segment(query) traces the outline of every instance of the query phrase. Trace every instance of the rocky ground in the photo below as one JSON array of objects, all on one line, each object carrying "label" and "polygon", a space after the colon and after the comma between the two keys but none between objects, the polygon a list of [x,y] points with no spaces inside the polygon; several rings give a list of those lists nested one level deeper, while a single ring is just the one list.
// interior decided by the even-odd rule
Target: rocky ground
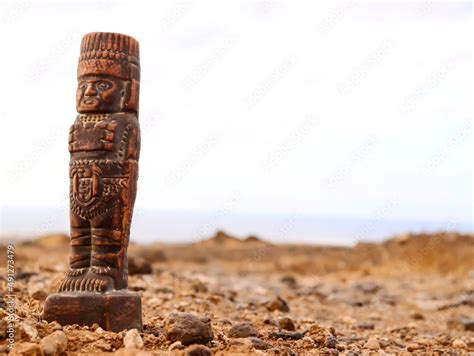
[{"label": "rocky ground", "polygon": [[[297,245],[272,245],[253,236],[240,240],[219,231],[214,237],[191,245],[130,245],[130,288],[142,295],[144,329],[140,332],[133,330],[116,333],[105,331],[97,325],[86,327],[43,322],[40,318],[45,298],[55,291],[67,267],[69,249],[67,235],[49,235],[34,241],[15,244],[16,278],[14,288],[17,299],[16,311],[15,350],[8,355],[80,355],[103,354],[130,355],[180,355],[266,354],[270,355],[351,354],[411,354],[442,353],[467,354],[474,351],[474,236],[451,233],[399,236],[380,244],[359,244],[353,248]],[[8,320],[5,297],[0,302],[0,354],[7,354]],[[3,297],[6,291],[6,245],[0,246],[0,291]]]}]

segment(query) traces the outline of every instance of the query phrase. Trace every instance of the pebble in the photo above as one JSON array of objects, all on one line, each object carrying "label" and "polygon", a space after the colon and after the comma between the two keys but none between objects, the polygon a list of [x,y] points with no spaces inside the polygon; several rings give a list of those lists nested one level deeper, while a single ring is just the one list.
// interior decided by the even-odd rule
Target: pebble
[{"label": "pebble", "polygon": [[454,348],[465,349],[467,348],[467,344],[463,341],[459,339],[457,339],[452,342],[452,345]]},{"label": "pebble", "polygon": [[415,320],[423,320],[425,319],[424,315],[420,312],[413,312],[411,315],[411,317]]},{"label": "pebble", "polygon": [[144,343],[137,329],[130,329],[132,330],[128,330],[124,337],[123,342],[125,348],[139,349],[143,349]]},{"label": "pebble", "polygon": [[408,344],[406,348],[407,348],[407,351],[412,352],[421,348],[423,347],[417,343],[411,343],[409,344]]},{"label": "pebble", "polygon": [[271,336],[276,339],[289,340],[287,339],[297,340],[301,339],[305,336],[304,333],[298,332],[283,331],[281,332],[275,332],[271,333]]},{"label": "pebble", "polygon": [[167,339],[172,342],[179,341],[184,345],[190,345],[194,343],[199,343],[204,344],[210,341],[214,338],[209,318],[187,313],[171,313],[165,321],[164,329]]},{"label": "pebble", "polygon": [[28,280],[29,279],[33,276],[37,275],[39,273],[26,271],[22,271],[17,273],[16,272],[15,279],[16,281],[24,279]]},{"label": "pebble", "polygon": [[292,318],[285,316],[284,317],[280,317],[278,320],[278,325],[281,330],[285,330],[292,331],[296,330],[294,322]]},{"label": "pebble", "polygon": [[105,333],[105,330],[100,327],[99,326],[96,330],[95,328],[95,333],[100,334],[101,334]]},{"label": "pebble", "polygon": [[200,293],[204,293],[208,292],[208,289],[206,285],[201,280],[197,279],[196,279],[192,281],[191,286],[195,292]]},{"label": "pebble", "polygon": [[418,339],[417,341],[420,345],[429,346],[433,345],[434,343],[434,341],[429,339]]},{"label": "pebble", "polygon": [[128,261],[128,271],[129,275],[144,274],[151,274],[152,272],[152,266],[150,262],[144,258],[143,257],[135,256],[129,256]]},{"label": "pebble", "polygon": [[63,331],[59,330],[49,335],[45,336],[40,342],[41,348],[45,355],[58,355],[63,352],[65,352],[67,348],[68,340],[66,335]]},{"label": "pebble", "polygon": [[269,304],[267,307],[267,308],[269,311],[273,311],[277,310],[283,312],[288,312],[291,310],[290,309],[286,301],[279,296],[271,302]]},{"label": "pebble", "polygon": [[179,341],[177,341],[173,343],[169,346],[168,350],[170,351],[177,350],[182,350],[186,347]]},{"label": "pebble", "polygon": [[333,336],[328,336],[325,342],[325,345],[326,347],[331,349],[336,348],[337,342],[337,338]]},{"label": "pebble", "polygon": [[368,314],[368,318],[372,320],[380,320],[382,319],[380,315],[378,313],[374,312]]},{"label": "pebble", "polygon": [[462,318],[461,318],[460,322],[463,327],[464,330],[467,331],[474,331],[474,319]]},{"label": "pebble", "polygon": [[20,343],[16,344],[14,349],[7,354],[10,356],[43,356],[45,355],[38,344],[26,342],[22,343]]},{"label": "pebble", "polygon": [[244,338],[258,335],[258,330],[251,323],[247,322],[241,322],[243,323],[238,323],[232,326],[228,333],[228,336],[234,338]]},{"label": "pebble", "polygon": [[203,345],[191,345],[184,350],[184,354],[187,356],[211,356],[212,354],[212,350],[207,347]]},{"label": "pebble", "polygon": [[63,328],[57,321],[54,321],[50,323],[50,325],[53,331],[60,330],[64,329]]},{"label": "pebble", "polygon": [[257,337],[249,337],[248,339],[252,344],[252,346],[256,349],[261,350],[265,350],[270,348],[273,346],[270,344],[265,342],[259,338]]},{"label": "pebble", "polygon": [[36,340],[38,336],[38,331],[29,321],[25,320],[20,323],[19,330],[19,334],[22,339],[24,338],[27,341],[32,341]]},{"label": "pebble", "polygon": [[285,284],[290,288],[294,289],[297,288],[298,285],[296,280],[295,277],[289,275],[287,276],[283,276],[280,280],[281,282]]},{"label": "pebble", "polygon": [[34,299],[40,301],[44,301],[47,297],[48,295],[44,290],[40,289],[32,293],[31,296]]},{"label": "pebble", "polygon": [[373,323],[362,323],[357,325],[357,328],[364,330],[374,330],[375,327]]},{"label": "pebble", "polygon": [[302,338],[302,344],[304,348],[313,348],[314,346],[314,342],[312,338],[308,336],[306,336]]},{"label": "pebble", "polygon": [[369,337],[368,341],[365,343],[363,347],[372,350],[378,350],[380,349],[380,345],[378,341],[377,337],[371,336],[373,337]]},{"label": "pebble", "polygon": [[361,282],[355,285],[356,288],[364,293],[369,294],[373,294],[380,290],[381,287],[377,284],[373,282]]},{"label": "pebble", "polygon": [[447,324],[448,328],[453,329],[457,329],[467,331],[474,331],[474,319],[472,319],[465,317],[461,316],[461,317],[451,319],[447,321]]}]

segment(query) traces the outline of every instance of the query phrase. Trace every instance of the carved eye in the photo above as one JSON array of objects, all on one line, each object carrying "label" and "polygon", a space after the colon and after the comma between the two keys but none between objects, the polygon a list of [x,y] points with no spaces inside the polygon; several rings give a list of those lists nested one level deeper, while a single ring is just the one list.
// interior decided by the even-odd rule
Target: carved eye
[{"label": "carved eye", "polygon": [[104,90],[109,89],[111,85],[109,83],[102,81],[101,81],[97,84],[97,88],[100,90]]},{"label": "carved eye", "polygon": [[85,90],[87,86],[86,83],[82,82],[81,84],[80,82],[78,88],[84,91]]}]

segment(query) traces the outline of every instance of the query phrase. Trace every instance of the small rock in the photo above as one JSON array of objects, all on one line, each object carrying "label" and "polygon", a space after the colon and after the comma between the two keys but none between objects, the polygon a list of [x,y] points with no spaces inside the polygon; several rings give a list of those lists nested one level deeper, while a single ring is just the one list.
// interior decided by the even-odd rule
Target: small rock
[{"label": "small rock", "polygon": [[100,327],[99,326],[96,330],[95,328],[95,332],[98,334],[101,334],[105,333],[105,330]]},{"label": "small rock", "polygon": [[185,355],[188,356],[211,356],[212,354],[212,350],[207,347],[203,345],[191,345],[184,350]]},{"label": "small rock", "polygon": [[373,282],[361,282],[355,285],[356,288],[364,293],[369,294],[373,294],[380,290],[380,286],[377,284]]},{"label": "small rock", "polygon": [[448,320],[447,324],[448,328],[453,329],[457,329],[467,331],[474,331],[474,319],[472,319],[465,317],[461,316],[461,317]]},{"label": "small rock", "polygon": [[53,331],[60,330],[62,330],[62,326],[56,321],[54,321],[50,323],[50,325]]},{"label": "small rock", "polygon": [[129,256],[128,261],[128,271],[129,275],[142,274],[151,274],[152,272],[152,267],[150,262],[144,258],[143,257],[135,256]]},{"label": "small rock", "polygon": [[406,348],[407,348],[407,351],[412,352],[421,348],[423,347],[417,343],[411,343],[409,344],[408,344]]},{"label": "small rock", "polygon": [[272,318],[270,317],[266,318],[263,321],[264,324],[269,325],[278,326],[277,322]]},{"label": "small rock", "polygon": [[314,346],[314,342],[312,338],[308,336],[306,336],[302,338],[302,343],[304,348],[313,348]]},{"label": "small rock", "polygon": [[459,302],[459,304],[463,305],[474,306],[474,294],[471,293],[460,297]]},{"label": "small rock", "polygon": [[194,291],[198,293],[204,293],[208,292],[208,288],[207,287],[201,280],[197,279],[196,279],[194,280],[193,280],[191,285]]},{"label": "small rock", "polygon": [[373,337],[369,337],[368,341],[365,343],[363,347],[367,349],[374,350],[378,350],[380,349],[380,345],[378,341],[377,337],[371,336]]},{"label": "small rock", "polygon": [[137,329],[132,329],[128,331],[127,332],[124,337],[123,342],[125,348],[138,349],[142,349],[144,345],[143,341]]},{"label": "small rock", "polygon": [[49,335],[44,337],[40,342],[41,348],[45,355],[58,355],[66,350],[68,341],[66,334],[62,330],[58,330]]},{"label": "small rock", "polygon": [[278,325],[281,330],[285,330],[292,331],[296,330],[294,322],[290,317],[285,316],[278,319]]},{"label": "small rock", "polygon": [[465,318],[461,319],[461,324],[462,324],[465,331],[474,331],[474,319],[463,319]]},{"label": "small rock", "polygon": [[357,328],[364,330],[374,330],[375,327],[373,323],[362,323],[357,325]]},{"label": "small rock", "polygon": [[258,331],[257,330],[251,323],[247,322],[242,322],[244,323],[240,323],[233,325],[229,331],[228,336],[234,338],[244,338],[258,335]]},{"label": "small rock", "polygon": [[25,320],[20,323],[19,328],[19,335],[21,339],[25,339],[27,341],[32,341],[36,340],[38,336],[38,331],[29,321]]},{"label": "small rock", "polygon": [[177,341],[173,343],[169,346],[168,350],[170,351],[177,350],[182,350],[186,347],[179,341]]},{"label": "small rock", "polygon": [[296,279],[292,276],[288,275],[290,276],[283,276],[280,280],[281,282],[285,284],[290,288],[294,289],[297,288],[297,283]]},{"label": "small rock", "polygon": [[425,319],[424,315],[420,312],[413,312],[411,315],[411,317],[415,320],[423,320]]},{"label": "small rock", "polygon": [[328,348],[332,349],[336,348],[337,342],[337,338],[333,336],[330,336],[326,338],[325,345]]},{"label": "small rock", "polygon": [[26,271],[20,271],[22,272],[17,272],[15,276],[15,280],[19,281],[20,280],[24,279],[28,280],[29,279],[33,276],[37,275],[39,273]]},{"label": "small rock", "polygon": [[434,343],[434,341],[430,339],[418,339],[417,341],[420,345],[427,346],[432,346]]},{"label": "small rock", "polygon": [[376,320],[380,320],[382,319],[380,315],[378,313],[374,312],[370,313],[369,313],[367,317],[369,318],[367,319]]},{"label": "small rock", "polygon": [[194,343],[199,343],[204,344],[212,340],[214,337],[210,323],[210,319],[205,317],[198,316],[188,313],[171,313],[165,322],[164,329],[168,340],[173,342],[176,341],[180,341],[184,345],[190,345]]},{"label": "small rock", "polygon": [[14,349],[7,354],[10,356],[44,356],[44,354],[39,345],[34,343],[24,342],[26,343],[20,343],[16,344]]},{"label": "small rock", "polygon": [[47,297],[48,295],[44,290],[40,289],[41,290],[37,290],[31,294],[31,297],[36,300],[40,301],[44,301]]},{"label": "small rock", "polygon": [[277,298],[270,303],[267,307],[267,308],[269,311],[273,311],[278,310],[282,312],[288,312],[291,310],[290,309],[286,301],[279,296]]},{"label": "small rock", "polygon": [[358,343],[363,340],[364,340],[364,338],[356,336],[348,336],[346,337],[340,337],[339,341],[343,342],[349,345],[354,343]]},{"label": "small rock", "polygon": [[300,332],[295,332],[283,331],[281,332],[275,332],[271,333],[271,337],[278,339],[280,338],[286,340],[290,339],[293,340],[297,340],[301,339],[305,336],[304,333]]},{"label": "small rock", "polygon": [[457,339],[452,342],[452,346],[455,348],[461,349],[465,349],[467,348],[467,344],[463,341],[459,339]]},{"label": "small rock", "polygon": [[249,337],[248,339],[252,344],[252,346],[256,349],[261,350],[265,350],[270,348],[273,346],[270,344],[265,342],[259,338],[257,337]]}]

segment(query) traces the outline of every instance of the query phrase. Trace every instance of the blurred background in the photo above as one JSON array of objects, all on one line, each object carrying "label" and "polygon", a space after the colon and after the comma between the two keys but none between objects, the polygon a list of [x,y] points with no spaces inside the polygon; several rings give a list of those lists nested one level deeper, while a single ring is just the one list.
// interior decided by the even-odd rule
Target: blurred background
[{"label": "blurred background", "polygon": [[150,4],[107,1],[81,2],[2,2],[0,9],[0,34],[3,47],[0,119],[2,123],[0,192],[1,210],[1,240],[68,231],[68,129],[75,119],[76,68],[82,34],[97,31],[119,32],[133,36],[140,42],[142,76],[140,102],[142,141],[139,184],[131,237],[134,242],[193,242],[222,229],[239,236],[256,235],[270,241],[323,243],[351,245],[358,241],[379,241],[398,233],[446,230],[473,232],[472,187],[472,19],[472,2],[405,1],[401,2],[323,2],[318,4],[286,2],[246,2],[226,3],[162,2]]}]

